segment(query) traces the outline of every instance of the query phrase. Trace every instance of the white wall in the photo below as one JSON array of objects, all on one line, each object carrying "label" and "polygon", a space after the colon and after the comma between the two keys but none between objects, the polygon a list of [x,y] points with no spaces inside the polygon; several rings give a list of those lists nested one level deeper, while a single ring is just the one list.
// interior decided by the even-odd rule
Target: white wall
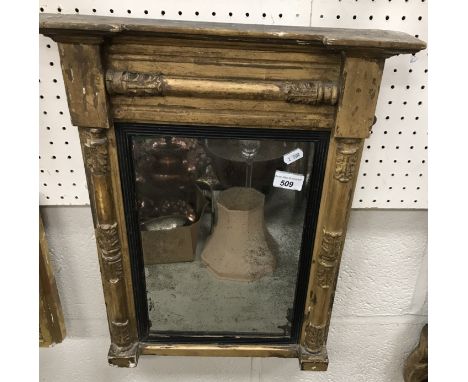
[{"label": "white wall", "polygon": [[43,207],[42,212],[67,328],[67,337],[64,342],[52,348],[40,350],[40,380],[50,382],[110,381],[114,382],[149,381],[205,381],[239,382],[248,381],[287,381],[298,382],[315,381],[352,382],[356,381],[375,382],[402,382],[402,366],[405,358],[418,342],[420,328],[427,322],[427,264],[426,255],[427,233],[427,212],[404,210],[353,210],[350,221],[337,290],[328,343],[330,364],[327,372],[300,372],[297,359],[170,357],[142,356],[136,369],[119,369],[108,366],[106,358],[109,342],[106,317],[90,211],[89,207]]}]

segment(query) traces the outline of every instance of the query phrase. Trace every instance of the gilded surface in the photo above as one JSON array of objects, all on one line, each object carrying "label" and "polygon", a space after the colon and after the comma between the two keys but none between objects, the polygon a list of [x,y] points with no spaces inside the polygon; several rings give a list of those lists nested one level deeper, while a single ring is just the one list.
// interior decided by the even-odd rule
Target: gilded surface
[{"label": "gilded surface", "polygon": [[63,314],[57,287],[53,271],[52,266],[49,260],[49,250],[43,223],[41,218],[39,218],[39,309],[39,346],[50,346],[62,342],[65,337],[66,333]]},{"label": "gilded surface", "polygon": [[332,232],[324,231],[318,260],[317,276],[318,284],[321,288],[328,288],[332,286],[334,278],[336,262],[341,252],[342,244],[342,232]]},{"label": "gilded surface", "polygon": [[[98,250],[101,261],[101,271],[104,289],[107,291],[106,302],[112,344],[114,351],[113,356],[109,358],[109,362],[118,365],[122,360],[131,357],[126,353],[134,344],[130,325],[124,278],[122,252],[118,226],[114,216],[114,208],[111,188],[109,148],[106,129],[82,129],[81,133],[85,165],[92,176],[90,185],[93,191],[96,222],[95,233]],[[113,296],[110,300],[108,296]],[[120,358],[119,354],[123,354]]]},{"label": "gilded surface", "polygon": [[316,326],[309,322],[308,322],[305,329],[305,337],[304,344],[306,348],[309,352],[317,352],[321,350],[324,342],[325,336],[325,326]]},{"label": "gilded surface", "polygon": [[319,264],[317,271],[317,275],[318,285],[322,288],[330,288],[333,282],[335,272],[333,267],[328,267],[321,264]]},{"label": "gilded surface", "polygon": [[[112,116],[132,122],[157,123],[163,121],[175,124],[189,123],[240,126],[269,126],[291,128],[319,128],[330,129],[335,126],[335,137],[348,137],[337,139],[337,151],[332,155],[336,165],[325,174],[325,184],[334,184],[324,192],[339,195],[340,199],[323,199],[320,209],[329,213],[319,227],[332,220],[334,229],[346,231],[346,218],[349,207],[345,202],[344,194],[351,195],[352,187],[343,187],[339,182],[327,182],[331,178],[348,183],[355,175],[361,143],[346,138],[367,136],[368,122],[374,115],[375,105],[362,95],[362,102],[356,100],[356,91],[362,76],[370,70],[379,82],[384,57],[398,53],[414,53],[425,47],[424,43],[410,36],[389,32],[324,30],[319,34],[308,29],[298,30],[245,26],[225,28],[215,24],[207,24],[205,32],[188,24],[149,24],[140,20],[110,18],[106,19],[80,15],[41,15],[41,31],[62,42],[61,61],[74,70],[74,78],[64,78],[75,124],[86,128],[99,127],[107,128]],[[267,44],[272,53],[266,59],[279,62],[278,71],[288,82],[262,83],[256,81],[246,84],[244,73],[265,71],[262,67],[251,66],[246,70],[233,67],[231,77],[226,71],[226,66],[216,65],[217,77],[222,79],[215,87],[212,82],[203,84],[204,96],[217,97],[246,98],[238,106],[244,109],[220,114],[215,108],[199,109],[184,106],[174,110],[151,104],[148,100],[132,100],[132,105],[117,105],[110,112],[102,81],[104,71],[99,58],[109,59],[109,50],[114,42],[118,38],[129,38],[129,33],[140,50],[152,52],[153,46],[144,43],[149,37],[161,40],[174,51],[173,68],[180,65],[177,49],[187,49],[186,42],[196,34],[201,40],[229,52],[229,43],[235,41],[237,50],[250,53],[249,62],[261,59],[262,44]],[[112,341],[108,361],[119,366],[135,366],[138,356],[138,343],[131,344],[135,330],[128,323],[128,309],[134,309],[127,301],[125,283],[112,281],[123,280],[121,256],[122,251],[115,219],[115,209],[105,132],[86,131],[83,147],[86,166],[93,179],[89,185],[96,203],[91,203],[97,222],[96,235],[102,261],[104,287]],[[333,50],[323,50],[320,56],[336,55],[336,51],[350,49],[357,58],[346,57],[347,80],[343,89],[351,94],[349,98],[342,94],[347,108],[338,109],[335,122],[334,113],[300,112],[293,118],[282,102],[265,103],[271,109],[247,111],[252,104],[249,100],[258,98],[293,103],[299,111],[301,105],[336,104],[338,96],[337,87],[324,81],[338,80],[337,65],[334,58],[324,65],[324,79],[315,75],[323,69],[311,65],[307,67],[319,82],[301,81],[301,69],[289,69],[275,58],[289,45],[295,45],[294,50],[304,50],[304,40],[321,49],[332,46]],[[333,298],[332,286],[333,275],[324,270],[330,268],[336,273],[342,244],[341,238],[325,234],[317,254],[319,282],[314,277],[312,295],[320,301],[320,308],[310,312],[315,318],[305,324],[305,347],[316,354],[322,351]],[[193,78],[205,78],[210,76],[191,76],[179,71],[170,88],[162,74],[130,73],[125,71],[132,59],[136,70],[150,71],[155,62],[123,56],[121,71],[105,78],[109,93],[148,96],[162,96],[171,91],[182,96],[197,94]],[[211,351],[205,347],[195,350],[186,344],[177,344],[177,349],[185,354],[206,354]],[[237,75],[242,81],[234,82],[234,88],[240,85],[239,90],[227,92],[222,85]],[[236,345],[236,351],[248,356],[252,350],[245,345]],[[382,58],[380,62],[366,60],[368,53]],[[211,107],[213,100],[195,100],[205,107]],[[201,74],[213,69],[209,65],[199,65]],[[215,345],[213,350],[231,351],[224,346]],[[258,351],[268,355],[269,348],[260,346]],[[156,61],[159,57],[156,51],[148,54]],[[373,101],[377,99],[378,86],[374,86]],[[117,214],[118,223],[124,225],[125,221]],[[166,348],[162,347],[154,351],[164,354]],[[344,193],[332,193],[337,186]],[[359,107],[358,118],[352,114]],[[180,38],[170,37],[176,32]],[[276,118],[276,110],[282,113]],[[84,98],[82,88],[87,90]]]},{"label": "gilded surface", "polygon": [[113,340],[115,344],[124,347],[128,347],[132,345],[133,344],[131,341],[129,330],[129,321],[127,320],[123,322],[111,321],[112,330],[113,336]]},{"label": "gilded surface", "polygon": [[105,130],[101,129],[86,129],[84,134],[85,138],[84,148],[85,150],[85,162],[91,173],[95,175],[105,175],[109,170],[109,163],[107,143],[107,139]]},{"label": "gilded surface", "polygon": [[428,378],[428,325],[426,324],[421,331],[420,340],[418,345],[408,357],[405,363],[403,375],[404,375],[404,382],[427,382]]},{"label": "gilded surface", "polygon": [[117,222],[111,225],[107,224],[99,224],[96,229],[96,238],[101,255],[103,264],[104,272],[106,279],[111,282],[117,282],[123,275],[122,260],[121,249],[117,226]]},{"label": "gilded surface", "polygon": [[336,261],[340,254],[342,245],[342,232],[333,232],[324,230],[322,240],[319,256],[319,261],[325,263],[332,264]]},{"label": "gilded surface", "polygon": [[274,82],[253,81],[217,80],[204,79],[200,80],[195,80],[165,76],[161,73],[148,73],[107,70],[106,75],[106,87],[109,93],[113,95],[142,96],[163,96],[173,94],[177,88],[194,95],[199,94],[208,94],[213,97],[217,96],[233,98],[283,99],[289,103],[312,105],[322,104],[335,105],[338,98],[338,87],[336,83],[320,81],[296,81]]},{"label": "gilded surface", "polygon": [[336,164],[335,169],[334,178],[341,182],[346,182],[350,181],[353,177],[356,170],[358,159],[361,140],[355,139],[338,139],[337,142]]},{"label": "gilded surface", "polygon": [[122,94],[140,96],[163,96],[165,92],[165,82],[162,74],[158,73],[140,73],[125,71],[107,71],[106,76],[106,85],[107,89],[110,94]]},{"label": "gilded surface", "polygon": [[283,84],[282,89],[286,101],[290,103],[296,103],[314,105],[321,103],[333,105],[336,104],[338,96],[338,89],[336,84],[318,81],[308,82],[301,82],[297,81],[295,82],[287,82]]}]

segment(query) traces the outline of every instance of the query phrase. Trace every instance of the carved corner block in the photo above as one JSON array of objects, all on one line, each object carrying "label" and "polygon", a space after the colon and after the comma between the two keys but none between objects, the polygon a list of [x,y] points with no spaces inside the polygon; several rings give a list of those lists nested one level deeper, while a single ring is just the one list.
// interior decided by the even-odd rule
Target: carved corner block
[{"label": "carved corner block", "polygon": [[131,346],[127,349],[123,349],[114,344],[111,344],[108,354],[108,361],[110,365],[119,367],[132,368],[137,366],[140,353],[139,346],[139,342],[131,343]]},{"label": "carved corner block", "polygon": [[60,55],[61,65],[72,125],[84,127],[109,128],[109,120],[107,102],[107,98],[104,81],[104,75],[101,60],[101,51],[100,46],[94,42],[89,43],[83,42],[79,43],[59,42],[58,47]]},{"label": "carved corner block", "polygon": [[343,68],[342,81],[336,119],[335,137],[348,138],[367,138],[373,125],[378,95],[380,88],[384,65],[384,58],[348,57],[344,59]]},{"label": "carved corner block", "polygon": [[306,371],[327,371],[329,362],[327,351],[325,347],[318,353],[311,353],[307,351],[304,347],[300,346],[299,353],[299,361],[301,370]]}]

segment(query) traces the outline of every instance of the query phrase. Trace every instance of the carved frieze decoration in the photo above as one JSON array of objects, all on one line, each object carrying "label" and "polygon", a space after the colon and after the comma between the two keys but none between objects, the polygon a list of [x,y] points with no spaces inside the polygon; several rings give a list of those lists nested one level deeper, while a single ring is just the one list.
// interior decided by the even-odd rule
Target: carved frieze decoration
[{"label": "carved frieze decoration", "polygon": [[335,105],[338,98],[338,87],[336,83],[320,81],[299,81],[257,82],[226,80],[175,78],[158,73],[148,73],[107,70],[106,75],[106,88],[110,95],[141,96],[159,96],[187,94],[203,97],[218,97],[246,99],[284,100],[289,103],[313,105],[322,104]]},{"label": "carved frieze decoration", "polygon": [[103,270],[106,280],[113,283],[118,282],[123,276],[122,259],[120,241],[118,231],[117,223],[112,224],[99,224],[96,229],[96,238],[102,261]]},{"label": "carved frieze decoration", "polygon": [[106,175],[109,169],[109,163],[106,130],[104,129],[86,129],[83,134],[84,134],[85,140],[84,138],[85,163],[92,175]]},{"label": "carved frieze decoration", "polygon": [[287,102],[292,103],[315,105],[320,103],[332,105],[336,104],[338,97],[338,88],[336,84],[328,82],[317,81],[306,82],[294,81],[296,82],[287,82],[283,84],[282,89],[284,93],[284,97]]},{"label": "carved frieze decoration", "polygon": [[165,96],[165,81],[162,74],[158,73],[141,73],[125,71],[114,71],[108,70],[106,73],[106,85],[107,89],[110,94],[121,94],[137,96]]},{"label": "carved frieze decoration", "polygon": [[347,182],[351,180],[355,174],[356,168],[358,164],[359,155],[359,151],[361,144],[361,140],[355,139],[337,139],[336,164],[335,169],[334,178],[343,183]]}]

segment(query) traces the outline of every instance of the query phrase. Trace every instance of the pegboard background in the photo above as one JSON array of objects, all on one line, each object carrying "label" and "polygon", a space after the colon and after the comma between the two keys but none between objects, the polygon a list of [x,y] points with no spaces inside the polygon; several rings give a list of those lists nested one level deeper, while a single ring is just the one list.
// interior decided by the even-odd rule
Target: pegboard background
[{"label": "pegboard background", "polygon": [[[352,208],[427,208],[427,50],[414,55],[402,55],[387,60],[376,112],[377,122],[366,144]],[[49,13],[78,14],[200,21],[309,26],[399,30],[408,33],[427,41],[427,0],[266,0],[262,1],[190,0],[133,1],[123,0],[40,0],[39,11]],[[40,155],[39,159],[40,177],[40,204],[45,205],[80,205],[89,204],[86,181],[77,129],[71,124],[60,67],[57,45],[50,39],[40,35],[40,124]]]}]

